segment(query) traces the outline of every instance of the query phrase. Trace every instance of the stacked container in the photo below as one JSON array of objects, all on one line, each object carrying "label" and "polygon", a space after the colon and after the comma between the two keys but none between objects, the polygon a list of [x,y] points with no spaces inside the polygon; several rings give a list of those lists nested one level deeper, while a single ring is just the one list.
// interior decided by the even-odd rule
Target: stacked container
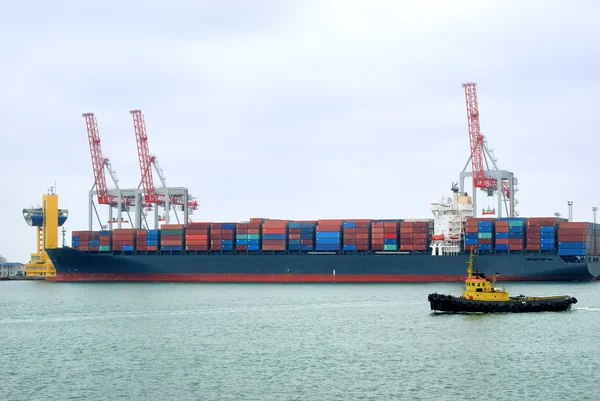
[{"label": "stacked container", "polygon": [[72,246],[76,249],[83,251],[99,251],[99,231],[72,231]]},{"label": "stacked container", "polygon": [[160,231],[160,249],[163,251],[182,251],[184,248],[184,235],[185,229],[183,224],[162,224]]},{"label": "stacked container", "polygon": [[592,223],[582,222],[562,222],[558,224],[558,255],[563,256],[584,256],[593,253],[594,243],[594,226]]},{"label": "stacked container", "polygon": [[373,220],[371,223],[371,250],[376,251],[396,251],[398,248],[398,221],[394,220]]},{"label": "stacked container", "polygon": [[525,235],[526,227],[524,218],[513,217],[511,218],[498,218],[495,223],[495,236],[496,240],[495,249],[501,251],[523,251],[525,247]]},{"label": "stacked container", "polygon": [[470,218],[466,221],[465,230],[465,251],[491,251],[493,246],[494,224],[494,219],[484,218]]},{"label": "stacked container", "polygon": [[114,229],[112,234],[112,245],[113,251],[134,251],[135,247],[136,239],[136,229]]},{"label": "stacked container", "polygon": [[495,251],[510,251],[509,238],[509,221],[506,219],[498,219],[495,223]]},{"label": "stacked container", "polygon": [[262,226],[262,251],[285,251],[287,247],[287,232],[288,222],[285,220],[266,220]]},{"label": "stacked container", "polygon": [[424,251],[428,249],[429,241],[429,221],[402,221],[400,224],[400,250],[407,251]]},{"label": "stacked container", "polygon": [[146,250],[149,251],[155,251],[159,250],[160,238],[160,231],[158,230],[147,230],[146,235],[145,241],[146,243]]},{"label": "stacked container", "polygon": [[314,244],[315,228],[316,222],[291,222],[287,225],[289,229],[288,234],[288,250],[293,251],[310,251],[314,250]]},{"label": "stacked container", "polygon": [[369,249],[371,220],[365,219],[358,219],[356,220],[348,220],[343,223],[343,251],[368,251]]},{"label": "stacked container", "polygon": [[556,218],[528,218],[526,226],[526,251],[554,251],[556,248],[556,237],[557,233],[556,226],[559,220]]},{"label": "stacked container", "polygon": [[341,250],[341,243],[342,245],[341,236],[343,220],[319,220],[316,227],[316,242],[315,251],[337,251]]},{"label": "stacked container", "polygon": [[210,251],[234,251],[235,235],[235,223],[213,223],[211,226]]},{"label": "stacked container", "polygon": [[260,236],[262,223],[261,219],[251,219],[250,223],[238,223],[236,226],[236,251],[260,251]]},{"label": "stacked container", "polygon": [[102,252],[110,252],[112,249],[112,232],[110,231],[99,231],[99,251]]},{"label": "stacked container", "polygon": [[211,223],[203,222],[192,222],[187,225],[185,232],[185,249],[188,251],[207,251],[209,248],[209,239],[210,229]]},{"label": "stacked container", "polygon": [[141,229],[137,229],[136,232],[135,250],[138,251],[148,251],[146,242],[147,234],[147,230]]}]

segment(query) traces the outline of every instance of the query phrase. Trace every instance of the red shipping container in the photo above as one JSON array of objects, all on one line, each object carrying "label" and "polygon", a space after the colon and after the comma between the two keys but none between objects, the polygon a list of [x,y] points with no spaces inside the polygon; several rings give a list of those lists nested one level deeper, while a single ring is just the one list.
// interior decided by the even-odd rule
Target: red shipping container
[{"label": "red shipping container", "polygon": [[283,251],[286,250],[286,246],[285,244],[275,245],[274,244],[266,245],[263,244],[263,250]]},{"label": "red shipping container", "polygon": [[207,229],[211,227],[211,223],[207,222],[189,222],[187,228],[190,229]]},{"label": "red shipping container", "polygon": [[197,235],[186,235],[186,240],[208,240],[208,235],[204,234],[201,234]]},{"label": "red shipping container", "polygon": [[585,235],[566,235],[558,233],[558,242],[586,242],[589,238]]},{"label": "red shipping container", "polygon": [[186,250],[191,251],[205,251],[209,250],[209,248],[208,244],[203,244],[205,245],[186,245]]},{"label": "red shipping container", "polygon": [[239,251],[246,251],[248,250],[248,246],[246,245],[236,245],[236,250]]},{"label": "red shipping container", "polygon": [[279,227],[277,228],[272,228],[264,227],[262,231],[262,234],[285,234],[287,229]]},{"label": "red shipping container", "polygon": [[509,250],[511,251],[515,250],[515,251],[519,250],[523,250],[523,245],[521,244],[509,244]]},{"label": "red shipping container", "polygon": [[590,229],[594,228],[592,223],[582,222],[561,222],[559,223],[558,224],[559,230],[562,229]]},{"label": "red shipping container", "polygon": [[539,251],[541,247],[539,243],[528,243],[526,247],[527,250],[538,251]]},{"label": "red shipping container", "polygon": [[162,240],[162,238],[160,244],[166,246],[178,246],[183,245],[183,242],[179,240]]}]

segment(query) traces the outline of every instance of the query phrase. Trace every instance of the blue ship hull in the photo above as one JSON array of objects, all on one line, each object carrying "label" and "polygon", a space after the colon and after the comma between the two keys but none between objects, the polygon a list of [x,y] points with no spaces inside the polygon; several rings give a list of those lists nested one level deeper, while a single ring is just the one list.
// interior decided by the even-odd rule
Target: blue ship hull
[{"label": "blue ship hull", "polygon": [[[174,254],[166,252],[127,254],[84,252],[67,247],[46,250],[56,269],[56,281],[68,282],[72,281],[185,282],[412,282],[458,282],[466,279],[467,254],[436,256],[425,254],[261,254],[182,253]],[[475,256],[475,268],[489,275],[498,272],[497,281],[594,281],[600,274],[600,257],[588,257],[580,258],[551,255],[516,254],[506,255],[491,254]]]}]

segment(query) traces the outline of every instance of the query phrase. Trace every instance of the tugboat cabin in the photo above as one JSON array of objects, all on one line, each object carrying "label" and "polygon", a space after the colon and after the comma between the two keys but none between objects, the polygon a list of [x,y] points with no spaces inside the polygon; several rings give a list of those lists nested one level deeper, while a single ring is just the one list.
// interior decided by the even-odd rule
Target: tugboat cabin
[{"label": "tugboat cabin", "polygon": [[488,301],[509,301],[509,296],[507,292],[500,288],[494,287],[495,281],[495,274],[493,280],[494,280],[492,284],[483,273],[473,272],[472,265],[473,254],[471,253],[467,268],[468,276],[465,282],[465,288],[462,294],[463,298],[471,300]]}]

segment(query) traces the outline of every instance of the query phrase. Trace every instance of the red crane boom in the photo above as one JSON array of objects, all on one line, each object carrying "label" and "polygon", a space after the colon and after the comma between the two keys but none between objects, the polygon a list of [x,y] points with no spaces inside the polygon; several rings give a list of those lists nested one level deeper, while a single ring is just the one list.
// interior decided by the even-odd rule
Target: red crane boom
[{"label": "red crane boom", "polygon": [[497,184],[494,178],[485,177],[483,161],[483,151],[482,146],[484,138],[480,131],[480,125],[476,87],[476,83],[467,83],[463,84],[465,90],[466,105],[471,152],[472,168],[474,187],[478,188],[487,189],[496,188]]},{"label": "red crane boom", "polygon": [[101,143],[99,135],[97,122],[93,113],[85,113],[81,115],[85,118],[90,148],[91,158],[97,195],[99,204],[116,204],[116,197],[108,194],[106,179],[104,168],[105,164],[105,159],[102,154]]},{"label": "red crane boom", "polygon": [[[129,112],[133,117],[134,127],[138,152],[139,161],[145,202],[149,203],[153,203],[161,205],[165,204],[165,194],[156,194],[153,178],[152,167],[156,160],[155,156],[151,155],[149,151],[148,138],[146,131],[145,119],[141,110],[136,109]],[[186,201],[183,196],[170,195],[170,204],[182,206],[185,205]],[[193,199],[186,203],[193,211],[198,209],[198,201]],[[159,175],[164,184],[164,179],[159,171]]]},{"label": "red crane boom", "polygon": [[150,203],[159,203],[159,196],[155,192],[152,171],[152,164],[154,157],[149,154],[148,138],[146,132],[146,128],[144,118],[141,110],[131,110],[130,112],[133,117],[134,127],[138,152],[139,163],[140,167],[145,202]]}]

